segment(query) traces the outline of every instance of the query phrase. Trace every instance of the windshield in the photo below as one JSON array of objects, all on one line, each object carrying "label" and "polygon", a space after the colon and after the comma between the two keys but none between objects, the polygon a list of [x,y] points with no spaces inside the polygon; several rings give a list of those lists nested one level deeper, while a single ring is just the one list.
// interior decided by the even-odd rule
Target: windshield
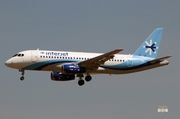
[{"label": "windshield", "polygon": [[16,54],[12,57],[23,57],[25,55],[23,54]]},{"label": "windshield", "polygon": [[15,54],[15,55],[12,56],[14,57],[18,55],[19,54]]}]

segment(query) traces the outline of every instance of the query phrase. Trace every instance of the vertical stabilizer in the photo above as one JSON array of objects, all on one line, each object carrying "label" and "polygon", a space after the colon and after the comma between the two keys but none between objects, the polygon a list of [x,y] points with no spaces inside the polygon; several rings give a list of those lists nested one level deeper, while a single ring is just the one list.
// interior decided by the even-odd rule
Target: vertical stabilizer
[{"label": "vertical stabilizer", "polygon": [[154,58],[158,57],[157,56],[157,55],[159,48],[160,44],[163,31],[163,28],[158,28],[154,30],[151,34],[144,42],[135,52],[133,55],[136,56],[134,55],[139,56],[144,56]]}]

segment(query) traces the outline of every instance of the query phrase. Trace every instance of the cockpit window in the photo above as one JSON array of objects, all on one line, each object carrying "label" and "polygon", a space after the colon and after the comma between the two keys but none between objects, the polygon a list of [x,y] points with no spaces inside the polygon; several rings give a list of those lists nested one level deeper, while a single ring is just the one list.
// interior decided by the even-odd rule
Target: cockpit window
[{"label": "cockpit window", "polygon": [[19,54],[15,54],[13,57],[17,56]]},{"label": "cockpit window", "polygon": [[12,57],[23,57],[25,55],[23,54],[16,54]]}]

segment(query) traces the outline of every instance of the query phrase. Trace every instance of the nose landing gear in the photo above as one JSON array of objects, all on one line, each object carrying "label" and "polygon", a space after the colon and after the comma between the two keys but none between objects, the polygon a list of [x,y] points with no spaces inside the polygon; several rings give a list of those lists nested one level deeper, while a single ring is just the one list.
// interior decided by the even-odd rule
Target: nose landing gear
[{"label": "nose landing gear", "polygon": [[21,69],[18,70],[20,71],[22,76],[20,78],[21,81],[25,80],[24,79],[24,77],[25,71]]}]

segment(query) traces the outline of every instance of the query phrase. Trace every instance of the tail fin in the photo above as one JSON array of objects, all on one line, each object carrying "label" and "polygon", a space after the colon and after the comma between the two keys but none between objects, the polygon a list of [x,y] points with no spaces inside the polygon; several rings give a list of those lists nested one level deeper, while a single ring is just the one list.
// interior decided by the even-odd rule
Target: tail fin
[{"label": "tail fin", "polygon": [[133,55],[140,56],[144,56],[154,58],[158,57],[157,56],[157,55],[159,48],[160,44],[163,31],[163,28],[158,28],[154,30],[151,34],[144,42],[135,52]]}]

